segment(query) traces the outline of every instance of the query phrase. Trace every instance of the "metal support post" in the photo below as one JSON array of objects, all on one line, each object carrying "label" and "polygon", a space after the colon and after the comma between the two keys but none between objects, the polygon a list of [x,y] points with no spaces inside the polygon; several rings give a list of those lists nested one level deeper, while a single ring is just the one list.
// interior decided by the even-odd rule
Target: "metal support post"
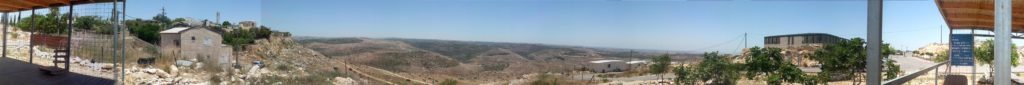
[{"label": "metal support post", "polygon": [[867,33],[867,57],[866,61],[867,79],[866,85],[881,85],[881,61],[882,29],[882,4],[883,4],[882,0],[868,0]]},{"label": "metal support post", "polygon": [[32,30],[28,33],[30,33],[29,38],[30,36],[29,49],[29,62],[32,63],[33,63],[34,55],[34,43],[31,41],[35,40],[30,38],[35,34],[35,23],[36,25],[35,18],[35,8],[31,9],[31,15],[29,15],[30,18],[29,23],[30,21],[29,26],[30,24],[29,29]]},{"label": "metal support post", "polygon": [[6,47],[6,38],[7,40],[6,36],[7,34],[6,32],[8,31],[6,31],[9,26],[11,26],[11,25],[8,20],[8,12],[4,12],[2,17],[2,21],[4,25],[1,30],[3,30],[2,37],[3,37],[1,41],[3,41],[3,46],[1,46],[0,47],[2,47],[2,53],[0,53],[0,56],[4,57],[5,59],[6,57],[6,53],[7,55],[6,49],[7,45]]},{"label": "metal support post", "polygon": [[64,48],[67,52],[68,57],[66,58],[65,58],[67,62],[64,63],[65,67],[64,71],[70,71],[70,62],[73,62],[69,60],[71,56],[73,51],[71,50],[72,46],[72,42],[73,36],[72,37],[73,32],[74,10],[74,2],[73,2],[69,5],[68,6],[69,10],[67,16],[70,18],[68,19],[67,20],[67,36],[66,47]]},{"label": "metal support post", "polygon": [[1010,36],[1012,16],[1011,17],[1012,9],[1012,0],[996,0],[994,4],[995,4],[995,28],[995,52],[994,57],[995,63],[993,69],[995,69],[994,78],[994,85],[1010,85],[1010,63],[1011,45]]},{"label": "metal support post", "polygon": [[[115,60],[112,61],[118,61],[120,56],[118,56],[118,49],[116,49],[118,44],[117,36],[118,38],[119,36],[120,29],[117,21],[118,19],[117,13],[118,14],[119,14],[117,11],[117,0],[114,0],[112,4],[113,4],[113,7],[111,9],[111,20],[113,27],[115,30],[113,33],[114,36],[113,37],[112,41],[113,41],[112,45],[114,49],[113,49],[111,58]],[[115,79],[120,81],[121,80],[119,74],[113,74],[113,75]],[[118,63],[114,63],[114,67],[118,67],[119,64]],[[122,63],[121,65],[123,65]]]}]

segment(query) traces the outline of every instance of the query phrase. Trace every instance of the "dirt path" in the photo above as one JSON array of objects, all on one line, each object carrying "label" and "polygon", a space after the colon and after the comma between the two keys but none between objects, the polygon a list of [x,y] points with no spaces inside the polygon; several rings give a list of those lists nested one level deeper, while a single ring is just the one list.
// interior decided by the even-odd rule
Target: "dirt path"
[{"label": "dirt path", "polygon": [[414,83],[424,84],[425,85],[429,85],[430,83],[409,78],[393,73],[389,71],[384,70],[366,66],[354,66],[346,64],[346,67],[352,68],[356,68],[355,69],[351,71],[353,71],[358,74],[364,76],[368,77],[372,79],[380,81],[393,85],[399,85],[395,83],[387,80],[389,79],[380,78],[372,74],[367,73],[362,71],[362,70],[366,70],[373,71],[376,73],[384,73],[382,74],[377,74],[380,76],[389,76],[394,77],[402,79],[400,80],[410,81]]}]

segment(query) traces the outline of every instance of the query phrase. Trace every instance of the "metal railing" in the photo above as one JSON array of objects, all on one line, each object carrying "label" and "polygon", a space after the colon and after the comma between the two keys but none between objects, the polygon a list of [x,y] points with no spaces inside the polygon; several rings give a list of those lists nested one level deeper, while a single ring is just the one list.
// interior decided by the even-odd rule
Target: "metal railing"
[{"label": "metal railing", "polygon": [[[949,61],[945,61],[921,70],[916,71],[907,75],[898,77],[894,79],[882,82],[883,85],[902,85],[902,84],[912,80],[931,71],[936,70],[937,68],[946,64],[949,64]],[[936,74],[938,73],[937,71]]]}]

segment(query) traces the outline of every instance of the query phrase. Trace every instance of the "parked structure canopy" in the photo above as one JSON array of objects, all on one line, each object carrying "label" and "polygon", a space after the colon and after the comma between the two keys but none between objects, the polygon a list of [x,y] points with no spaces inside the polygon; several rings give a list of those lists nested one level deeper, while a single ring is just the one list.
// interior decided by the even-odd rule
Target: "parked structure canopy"
[{"label": "parked structure canopy", "polygon": [[[949,27],[949,29],[970,29],[993,30],[995,21],[994,14],[995,10],[994,5],[994,0],[936,0],[936,3],[946,23]],[[1015,0],[1012,4],[1012,17],[1013,17],[1011,26],[1012,32],[1017,33],[1024,33],[1024,1],[1017,1]]]},{"label": "parked structure canopy", "polygon": [[0,12],[10,12],[27,10],[40,8],[51,7],[65,6],[75,4],[101,3],[106,2],[112,2],[115,0],[0,0]]}]

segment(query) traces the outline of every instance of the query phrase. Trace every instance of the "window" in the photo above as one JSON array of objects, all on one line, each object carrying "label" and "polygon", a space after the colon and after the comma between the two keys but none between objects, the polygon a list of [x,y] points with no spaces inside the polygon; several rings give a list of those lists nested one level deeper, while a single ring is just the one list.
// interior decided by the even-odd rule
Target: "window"
[{"label": "window", "polygon": [[793,37],[788,37],[787,40],[787,44],[793,44]]},{"label": "window", "polygon": [[781,38],[775,37],[766,37],[764,41],[765,44],[780,44],[779,39]]},{"label": "window", "polygon": [[206,37],[203,42],[204,45],[208,46],[212,46],[211,39],[208,37]]},{"label": "window", "polygon": [[191,38],[192,43],[195,43],[196,38],[193,36]]}]

